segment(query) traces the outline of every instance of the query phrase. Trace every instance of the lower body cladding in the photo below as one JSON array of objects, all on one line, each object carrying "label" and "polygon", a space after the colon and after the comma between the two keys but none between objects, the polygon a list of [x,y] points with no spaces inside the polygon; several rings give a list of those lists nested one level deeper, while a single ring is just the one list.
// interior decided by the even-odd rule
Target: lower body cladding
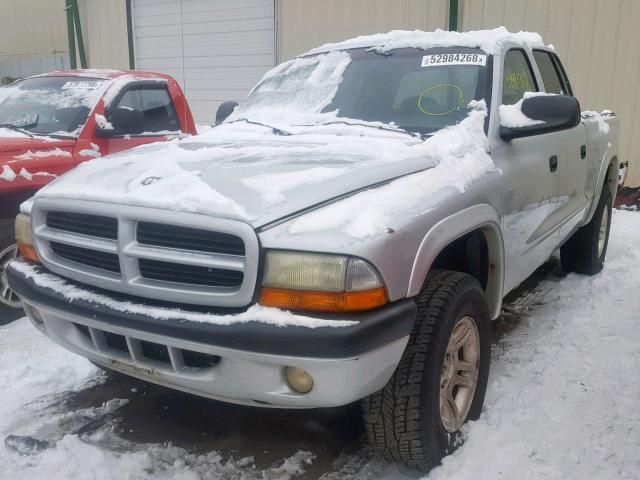
[{"label": "lower body cladding", "polygon": [[[396,336],[370,350],[336,358],[313,354],[322,348],[322,342],[331,342],[313,329],[298,327],[281,327],[250,322],[265,331],[263,341],[268,351],[271,339],[267,332],[272,331],[276,336],[291,328],[306,330],[310,338],[298,340],[314,344],[308,356],[241,349],[212,344],[210,335],[203,342],[193,338],[182,338],[149,328],[140,328],[137,322],[112,322],[93,307],[85,308],[76,301],[50,301],[60,294],[50,291],[42,296],[42,289],[26,278],[17,279],[20,273],[11,271],[10,280],[23,300],[26,312],[33,324],[52,340],[67,349],[103,366],[143,380],[190,393],[227,402],[263,407],[294,408],[334,407],[354,402],[381,389],[393,374],[406,346],[413,317],[405,325],[406,334],[398,333],[397,322],[392,328]],[[191,328],[206,329],[209,325],[184,321],[177,323],[176,328]],[[351,339],[339,342],[358,350],[357,338],[366,332],[361,332]],[[320,327],[341,331],[338,335],[349,335],[349,327]],[[226,326],[210,325],[215,330]],[[160,325],[167,320],[156,320]]]}]

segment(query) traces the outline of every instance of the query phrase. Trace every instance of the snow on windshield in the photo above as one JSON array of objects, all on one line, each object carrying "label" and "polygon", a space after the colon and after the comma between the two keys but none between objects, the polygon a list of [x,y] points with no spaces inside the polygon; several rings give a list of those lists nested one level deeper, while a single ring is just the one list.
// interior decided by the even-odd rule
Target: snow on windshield
[{"label": "snow on windshield", "polygon": [[[297,58],[282,64],[268,72],[257,86],[226,121],[227,123],[246,118],[258,120],[263,119],[280,122],[286,119],[286,124],[309,123],[309,115],[318,115],[331,101],[335,95],[342,80],[342,75],[352,60],[347,52],[332,52],[328,54],[305,58]],[[325,115],[333,119],[336,115]]]},{"label": "snow on windshield", "polygon": [[10,85],[0,88],[0,125],[4,125],[19,128],[31,134],[58,135],[66,136],[77,135],[86,121],[89,113],[103,94],[108,83],[106,80],[80,77],[53,77],[35,77],[16,82]]}]

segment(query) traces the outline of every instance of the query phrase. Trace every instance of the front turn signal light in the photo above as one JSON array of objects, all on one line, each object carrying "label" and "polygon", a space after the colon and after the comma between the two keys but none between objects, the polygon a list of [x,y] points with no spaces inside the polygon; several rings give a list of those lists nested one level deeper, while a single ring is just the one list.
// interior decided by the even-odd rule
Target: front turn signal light
[{"label": "front turn signal light", "polygon": [[273,307],[290,310],[305,310],[331,312],[351,312],[371,310],[386,304],[387,300],[385,288],[381,287],[369,290],[353,292],[302,291],[264,287],[261,292],[259,303],[264,306]]},{"label": "front turn signal light", "polygon": [[30,260],[36,262],[40,261],[33,245],[30,221],[30,216],[21,213],[17,215],[15,222],[15,236],[19,249],[21,255]]}]

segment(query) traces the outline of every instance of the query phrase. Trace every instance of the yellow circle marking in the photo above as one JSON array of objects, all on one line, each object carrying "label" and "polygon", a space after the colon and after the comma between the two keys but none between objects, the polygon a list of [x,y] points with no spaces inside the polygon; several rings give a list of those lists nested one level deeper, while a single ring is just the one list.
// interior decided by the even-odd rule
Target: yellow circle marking
[{"label": "yellow circle marking", "polygon": [[[421,112],[427,115],[434,116],[444,116],[450,114],[455,111],[459,109],[464,103],[464,99],[462,90],[458,86],[451,84],[437,84],[423,91],[418,100],[418,107]],[[443,87],[449,87],[457,90],[459,98],[458,100],[458,104],[448,111],[443,113],[435,113],[429,112],[422,107],[422,103],[423,97],[432,91],[438,88],[442,88]]]}]

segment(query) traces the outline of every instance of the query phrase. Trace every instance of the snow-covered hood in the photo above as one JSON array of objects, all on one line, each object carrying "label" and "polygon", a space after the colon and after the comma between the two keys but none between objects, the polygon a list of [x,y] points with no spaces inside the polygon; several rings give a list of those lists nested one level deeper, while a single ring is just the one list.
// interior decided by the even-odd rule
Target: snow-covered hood
[{"label": "snow-covered hood", "polygon": [[[458,126],[441,131],[427,141],[398,132],[381,131],[368,127],[335,126],[311,127],[289,136],[275,135],[270,129],[241,122],[223,125],[206,134],[180,141],[145,146],[85,163],[52,183],[38,193],[38,197],[79,199],[199,213],[245,221],[257,227],[350,194],[415,172],[433,170],[446,162],[460,178],[458,183],[450,178],[450,168],[446,176],[435,175],[432,181],[456,185],[462,189],[478,174],[494,168],[486,153],[486,138],[482,129],[485,112],[477,110]],[[489,162],[475,161],[479,168],[455,165],[456,159],[466,159],[470,155],[476,158],[484,156]]]}]

